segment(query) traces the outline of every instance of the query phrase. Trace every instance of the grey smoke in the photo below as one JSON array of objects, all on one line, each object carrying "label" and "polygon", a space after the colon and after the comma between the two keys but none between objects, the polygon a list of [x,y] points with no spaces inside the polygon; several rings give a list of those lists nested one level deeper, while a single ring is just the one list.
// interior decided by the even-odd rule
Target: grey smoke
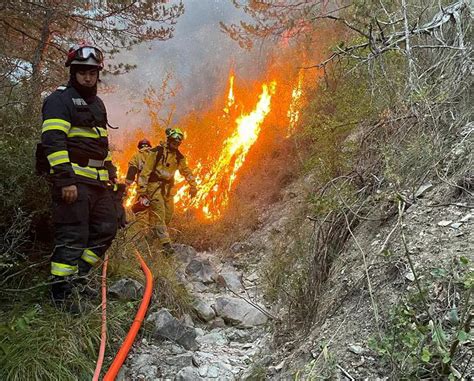
[{"label": "grey smoke", "polygon": [[174,100],[177,106],[174,123],[193,110],[202,110],[207,108],[217,95],[222,93],[226,87],[229,70],[233,67],[238,79],[253,79],[265,68],[265,56],[260,49],[250,52],[241,49],[237,43],[221,32],[219,22],[237,23],[247,16],[239,9],[235,9],[230,0],[189,0],[185,2],[185,13],[178,21],[173,39],[142,44],[129,51],[122,52],[115,58],[115,62],[124,62],[137,65],[137,69],[127,74],[118,76],[108,76],[104,78],[105,84],[114,88],[113,92],[103,96],[109,111],[109,119],[112,125],[118,125],[121,129],[111,135],[119,140],[123,131],[138,128],[146,129],[150,122],[146,108],[142,101],[145,90],[150,86],[159,88],[167,72],[172,72],[181,89]]}]

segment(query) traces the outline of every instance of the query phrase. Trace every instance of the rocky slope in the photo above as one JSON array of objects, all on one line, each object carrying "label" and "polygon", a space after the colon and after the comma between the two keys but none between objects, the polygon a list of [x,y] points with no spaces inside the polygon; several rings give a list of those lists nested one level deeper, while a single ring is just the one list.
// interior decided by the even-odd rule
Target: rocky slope
[{"label": "rocky slope", "polygon": [[[314,188],[311,175],[292,184],[282,192],[281,200],[262,213],[259,229],[242,242],[237,242],[227,251],[198,253],[191,247],[176,244],[176,261],[181,264],[178,275],[195,299],[194,311],[197,318],[174,316],[164,309],[151,313],[147,319],[153,334],[136,345],[121,374],[121,380],[224,380],[261,379],[289,380],[294,379],[391,379],[390,371],[369,342],[383,333],[394,307],[416,288],[415,273],[421,283],[427,281],[426,275],[445,269],[457,272],[460,258],[468,259],[470,267],[462,273],[473,272],[474,254],[474,239],[472,229],[474,222],[474,200],[470,191],[458,193],[459,188],[441,178],[436,178],[407,193],[402,213],[395,212],[387,219],[379,219],[375,210],[373,218],[362,220],[342,254],[333,264],[321,298],[320,307],[312,330],[275,338],[278,333],[273,323],[286,315],[285,306],[266,304],[262,291],[263,281],[262,266],[272,259],[272,253],[280,246],[289,247],[303,235],[309,236],[313,228],[312,222],[304,216],[306,201]],[[443,303],[450,298],[460,306],[459,296],[444,287],[442,282],[434,284],[429,296]],[[414,274],[407,260],[406,249],[410,255],[415,270]],[[442,315],[444,306],[432,305],[435,312]],[[474,371],[471,364],[463,370],[466,375]],[[465,186],[472,186],[467,174]],[[466,151],[461,150],[453,155],[465,155]]]}]

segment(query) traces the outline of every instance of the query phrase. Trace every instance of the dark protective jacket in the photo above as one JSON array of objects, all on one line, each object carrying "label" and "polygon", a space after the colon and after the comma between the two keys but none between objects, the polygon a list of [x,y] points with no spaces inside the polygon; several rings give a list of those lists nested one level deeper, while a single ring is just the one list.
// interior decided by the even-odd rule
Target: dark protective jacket
[{"label": "dark protective jacket", "polygon": [[79,182],[94,185],[105,186],[108,181],[116,178],[116,170],[112,163],[109,148],[107,125],[107,115],[104,103],[98,96],[92,96],[85,101],[71,85],[66,87],[62,86],[45,99],[42,111],[43,116],[42,133],[41,139],[44,152],[51,167],[50,175],[54,185],[61,187],[72,185]]}]

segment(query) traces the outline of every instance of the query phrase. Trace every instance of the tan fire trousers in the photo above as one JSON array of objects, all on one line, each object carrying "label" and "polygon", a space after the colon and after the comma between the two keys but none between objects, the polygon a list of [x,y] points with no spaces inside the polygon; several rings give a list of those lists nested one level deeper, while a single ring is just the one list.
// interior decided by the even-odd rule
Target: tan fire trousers
[{"label": "tan fire trousers", "polygon": [[161,182],[149,184],[148,191],[152,196],[149,208],[143,212],[139,213],[137,216],[137,222],[141,228],[142,226],[145,232],[146,230],[152,238],[157,238],[161,244],[170,243],[171,241],[167,227],[171,220],[174,212],[174,203],[173,196],[164,191]]}]

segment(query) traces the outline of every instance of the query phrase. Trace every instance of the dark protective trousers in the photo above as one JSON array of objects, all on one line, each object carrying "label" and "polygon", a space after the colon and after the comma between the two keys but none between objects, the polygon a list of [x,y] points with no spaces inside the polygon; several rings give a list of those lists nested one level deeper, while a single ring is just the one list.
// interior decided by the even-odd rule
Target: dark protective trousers
[{"label": "dark protective trousers", "polygon": [[51,261],[51,273],[58,277],[65,277],[76,274],[83,275],[87,274],[92,266],[97,263],[111,244],[116,234],[117,228],[117,214],[111,191],[102,187],[78,183],[78,198],[74,203],[68,204],[63,201],[61,195],[61,188],[53,188],[53,220],[55,228],[55,246]]}]

